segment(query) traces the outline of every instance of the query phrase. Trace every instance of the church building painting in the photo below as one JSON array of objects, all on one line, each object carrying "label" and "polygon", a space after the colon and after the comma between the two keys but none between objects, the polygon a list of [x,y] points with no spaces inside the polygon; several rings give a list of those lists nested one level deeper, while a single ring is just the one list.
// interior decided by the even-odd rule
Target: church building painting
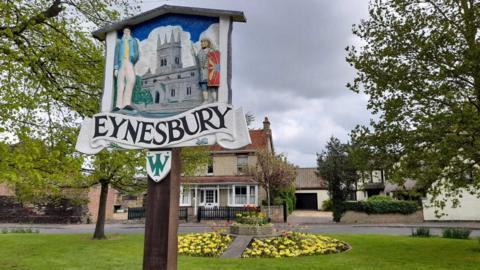
[{"label": "church building painting", "polygon": [[237,21],[245,22],[245,18],[242,13],[230,11],[180,7],[165,5],[140,17],[133,17],[120,23],[110,26],[93,33],[97,38],[106,41],[107,50],[106,57],[104,95],[102,99],[102,112],[114,112],[147,117],[168,117],[208,103],[222,103],[231,104],[231,89],[230,85],[231,75],[231,40],[232,22]]}]

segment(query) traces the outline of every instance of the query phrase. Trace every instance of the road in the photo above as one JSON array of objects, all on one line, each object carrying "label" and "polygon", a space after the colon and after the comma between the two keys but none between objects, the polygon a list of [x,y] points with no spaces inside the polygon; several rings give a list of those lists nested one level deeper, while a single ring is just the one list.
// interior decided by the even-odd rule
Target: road
[{"label": "road", "polygon": [[[472,230],[471,237],[480,237],[480,223],[431,223],[409,224],[360,224],[350,225],[329,223],[327,224],[276,224],[277,230],[290,230],[317,233],[342,234],[374,234],[397,235],[411,235],[412,228],[421,227],[427,227],[431,228],[431,233],[435,235],[441,235],[442,228],[449,227],[465,227]],[[93,233],[95,224],[77,224],[73,225],[53,224],[0,224],[0,232],[2,229],[23,228],[30,228],[46,234],[89,234]],[[218,230],[225,228],[224,223],[184,223],[179,225],[179,233],[204,232]],[[105,231],[110,234],[144,233],[144,224],[106,224]]]}]

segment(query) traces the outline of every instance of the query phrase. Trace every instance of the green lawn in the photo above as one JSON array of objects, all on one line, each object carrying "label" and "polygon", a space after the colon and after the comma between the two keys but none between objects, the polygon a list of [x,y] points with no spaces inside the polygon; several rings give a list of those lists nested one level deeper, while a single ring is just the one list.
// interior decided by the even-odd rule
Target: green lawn
[{"label": "green lawn", "polygon": [[[419,238],[371,235],[334,235],[334,237],[346,241],[352,245],[353,249],[347,252],[340,254],[306,257],[275,259],[228,259],[185,257],[179,257],[179,269],[186,269],[190,270],[201,269],[209,270],[218,269],[246,269],[250,270],[261,269],[289,269],[300,270],[327,269],[331,270],[340,269],[364,270],[387,269],[391,270],[400,269],[412,270],[417,269],[452,269],[456,270],[469,269],[480,269],[480,243],[476,240],[453,240],[438,238],[423,239]],[[79,269],[142,269],[143,235],[113,235],[110,240],[102,241],[89,240],[90,235],[10,234],[0,234],[0,269],[32,270]]]}]

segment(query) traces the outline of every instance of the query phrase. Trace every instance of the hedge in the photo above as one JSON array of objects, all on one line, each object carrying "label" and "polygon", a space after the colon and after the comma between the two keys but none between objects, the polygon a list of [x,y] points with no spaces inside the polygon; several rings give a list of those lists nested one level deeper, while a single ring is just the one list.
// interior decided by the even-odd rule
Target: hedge
[{"label": "hedge", "polygon": [[406,215],[411,214],[417,211],[419,207],[418,203],[414,201],[358,201],[354,202],[344,202],[343,207],[343,212],[347,211],[351,211],[364,212],[368,214],[388,214],[397,213]]}]

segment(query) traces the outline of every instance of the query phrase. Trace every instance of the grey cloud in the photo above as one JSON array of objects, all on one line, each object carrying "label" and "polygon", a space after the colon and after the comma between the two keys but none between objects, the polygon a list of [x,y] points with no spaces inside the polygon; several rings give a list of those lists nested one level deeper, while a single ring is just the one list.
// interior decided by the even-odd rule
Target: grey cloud
[{"label": "grey cloud", "polygon": [[345,61],[345,46],[358,42],[351,33],[351,26],[367,16],[368,0],[296,0],[246,0],[242,1],[216,0],[191,1],[183,0],[174,0],[163,2],[147,2],[143,5],[144,11],[162,4],[197,6],[244,11],[247,18],[247,23],[235,23],[233,34],[233,65],[232,84],[234,105],[254,113],[257,118],[253,126],[261,127],[264,115],[270,117],[276,151],[288,154],[289,160],[300,166],[315,166],[316,153],[321,151],[330,136],[334,135],[344,141],[348,140],[348,133],[357,124],[367,124],[371,115],[367,112],[365,96],[356,94],[346,89],[345,84],[353,79],[354,72]]}]

